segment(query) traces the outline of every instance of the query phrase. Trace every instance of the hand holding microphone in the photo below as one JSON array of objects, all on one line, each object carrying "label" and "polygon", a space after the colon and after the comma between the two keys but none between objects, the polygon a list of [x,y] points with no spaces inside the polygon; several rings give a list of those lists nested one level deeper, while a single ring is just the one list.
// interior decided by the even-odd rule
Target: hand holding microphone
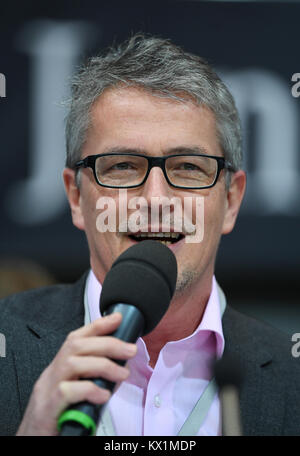
[{"label": "hand holding microphone", "polygon": [[[135,342],[139,336],[152,331],[166,312],[175,289],[177,274],[177,265],[174,253],[158,241],[144,241],[126,250],[116,261],[107,275],[103,285],[101,297],[101,313],[105,316],[69,334],[66,340],[52,362],[43,372],[35,385],[17,435],[58,435],[57,422],[60,418],[61,435],[88,435],[92,433],[101,410],[101,406],[108,401],[115,383],[125,380],[129,374],[128,368],[121,366],[136,354],[136,346],[130,342]],[[92,416],[83,419],[84,425],[76,420],[86,412],[79,409],[83,402],[89,413],[92,409]],[[75,413],[68,413],[73,409]]]},{"label": "hand holding microphone", "polygon": [[126,343],[110,336],[120,324],[122,317],[117,313],[99,319],[70,333],[53,360],[42,373],[35,384],[28,404],[17,434],[21,436],[51,436],[58,435],[57,420],[63,410],[71,404],[85,400],[99,404],[107,402],[110,397],[110,392],[95,385],[89,378],[94,377],[103,377],[114,382],[118,382],[127,378],[129,374],[128,369],[115,363],[114,359],[122,359],[127,360],[136,355],[136,345]]},{"label": "hand holding microphone", "polygon": [[[145,241],[126,250],[114,263],[103,284],[100,301],[100,310],[103,315],[119,312],[123,315],[121,324],[111,336],[127,342],[135,342],[139,337],[152,331],[159,322],[167,310],[175,289],[177,276],[177,265],[175,257],[172,251],[157,241]],[[72,406],[62,414],[58,422],[61,428],[60,435],[91,435],[95,433],[102,406],[85,401]],[[116,383],[101,378],[93,380],[96,385],[112,391]],[[124,361],[117,361],[123,366]]]}]

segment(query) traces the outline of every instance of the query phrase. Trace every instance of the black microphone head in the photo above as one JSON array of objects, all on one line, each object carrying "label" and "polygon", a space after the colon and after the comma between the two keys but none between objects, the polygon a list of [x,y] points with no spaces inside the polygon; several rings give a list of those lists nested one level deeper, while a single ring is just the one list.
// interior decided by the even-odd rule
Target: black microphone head
[{"label": "black microphone head", "polygon": [[177,264],[175,256],[170,249],[158,241],[146,240],[148,241],[142,241],[129,248],[118,257],[107,274],[103,283],[100,301],[100,311],[102,316],[110,306],[119,303],[129,304],[137,307],[143,315],[145,320],[144,335],[152,331],[159,322],[167,310],[175,290],[177,278]]},{"label": "black microphone head", "polygon": [[239,390],[243,382],[243,370],[238,359],[234,356],[230,354],[224,352],[223,357],[215,363],[214,367],[214,371],[215,379],[217,384],[220,389],[227,386],[234,386]]}]

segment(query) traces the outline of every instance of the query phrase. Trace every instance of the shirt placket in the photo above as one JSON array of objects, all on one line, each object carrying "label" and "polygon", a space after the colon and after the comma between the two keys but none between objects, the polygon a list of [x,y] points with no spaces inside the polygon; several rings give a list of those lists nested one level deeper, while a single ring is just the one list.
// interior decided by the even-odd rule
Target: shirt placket
[{"label": "shirt placket", "polygon": [[144,423],[144,436],[163,435],[174,435],[174,410],[173,395],[175,383],[178,377],[180,368],[179,366],[167,367],[163,361],[163,352],[161,352],[145,392]]}]

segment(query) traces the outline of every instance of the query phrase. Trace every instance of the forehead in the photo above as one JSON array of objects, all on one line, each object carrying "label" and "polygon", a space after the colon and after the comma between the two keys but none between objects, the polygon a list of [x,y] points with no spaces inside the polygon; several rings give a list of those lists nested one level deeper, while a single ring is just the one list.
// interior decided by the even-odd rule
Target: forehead
[{"label": "forehead", "polygon": [[217,135],[215,117],[211,110],[204,106],[199,106],[189,99],[183,102],[169,98],[157,96],[138,88],[115,88],[106,90],[95,102],[91,111],[91,125],[87,137],[87,143],[93,143],[93,147],[97,150],[93,153],[101,153],[108,148],[117,147],[128,147],[156,151],[160,151],[165,148],[200,146],[210,153],[216,153],[220,150]]}]

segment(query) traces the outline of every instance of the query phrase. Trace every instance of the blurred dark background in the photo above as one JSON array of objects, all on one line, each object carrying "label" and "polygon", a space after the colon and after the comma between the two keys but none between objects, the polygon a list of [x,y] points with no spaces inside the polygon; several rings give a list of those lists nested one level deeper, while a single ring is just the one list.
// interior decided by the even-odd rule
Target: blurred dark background
[{"label": "blurred dark background", "polygon": [[[5,94],[3,83],[0,101],[0,189],[1,193],[0,258],[0,272],[14,265],[26,271],[41,269],[41,277],[48,276],[49,283],[75,281],[89,266],[87,245],[84,234],[73,227],[63,188],[61,175],[65,157],[63,125],[66,107],[60,102],[68,98],[68,79],[81,60],[115,42],[121,42],[135,32],[141,31],[169,38],[187,50],[203,56],[216,68],[235,96],[244,127],[244,165],[248,175],[247,194],[235,230],[223,239],[218,258],[216,275],[232,305],[250,314],[268,321],[289,334],[300,331],[299,277],[300,257],[299,227],[300,223],[300,135],[299,131],[300,103],[293,75],[300,73],[299,46],[299,28],[300,4],[293,2],[138,1],[63,1],[4,2],[1,6],[0,49],[0,71],[5,77]],[[13,276],[6,275],[4,281],[14,281]],[[30,279],[27,286],[37,286]]]}]

